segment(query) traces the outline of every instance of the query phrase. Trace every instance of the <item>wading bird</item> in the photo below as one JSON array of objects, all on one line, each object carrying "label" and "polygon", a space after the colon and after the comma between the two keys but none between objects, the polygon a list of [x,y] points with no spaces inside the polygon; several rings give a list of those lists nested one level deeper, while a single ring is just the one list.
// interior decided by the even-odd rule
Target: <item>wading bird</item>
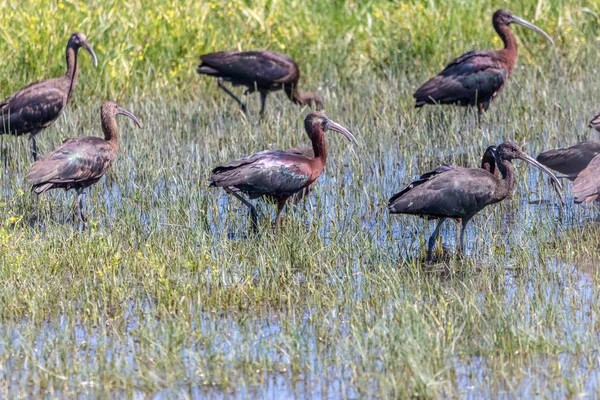
[{"label": "wading bird", "polygon": [[66,140],[59,148],[45,155],[33,165],[27,179],[32,185],[32,191],[39,195],[50,189],[62,188],[66,190],[75,189],[77,193],[74,210],[75,216],[79,216],[84,223],[88,220],[82,206],[84,189],[100,180],[117,156],[119,143],[119,134],[116,116],[120,114],[130,118],[141,128],[139,120],[130,112],[122,108],[112,101],[105,101],[101,108],[101,120],[104,137],[79,137]]},{"label": "wading bird", "polygon": [[238,192],[244,192],[252,199],[264,196],[277,201],[277,214],[275,222],[276,235],[280,226],[281,213],[288,199],[292,196],[311,186],[322,173],[326,164],[327,154],[327,148],[325,140],[325,131],[331,130],[342,134],[350,141],[356,144],[356,139],[347,129],[328,119],[323,112],[314,112],[306,116],[304,123],[306,131],[312,143],[314,153],[314,157],[310,158],[295,150],[289,151],[273,150],[263,151],[247,157],[218,166],[212,171],[213,175],[209,178],[210,186],[223,187],[226,192],[236,197],[246,205],[250,210],[253,225],[256,232],[258,215],[254,206]]},{"label": "wading bird", "polygon": [[588,127],[591,128],[595,129],[595,130],[600,132],[600,112],[594,116],[590,122],[589,121]]},{"label": "wading bird", "polygon": [[463,106],[477,106],[479,123],[480,124],[482,111],[488,109],[490,102],[500,91],[511,74],[515,65],[518,53],[517,42],[515,37],[509,28],[510,23],[515,23],[531,29],[546,37],[552,44],[552,39],[541,29],[506,10],[500,9],[493,14],[493,24],[494,28],[504,43],[504,49],[489,51],[471,51],[454,60],[438,75],[428,81],[417,90],[413,95],[416,101],[415,107],[420,107],[426,104],[453,104]]},{"label": "wading bird", "polygon": [[600,194],[600,155],[593,158],[587,166],[587,167],[580,172],[574,181],[572,188],[575,203],[581,203],[583,202],[588,203],[597,200]]},{"label": "wading bird", "polygon": [[459,243],[459,252],[464,253],[464,237],[466,226],[472,217],[487,206],[502,201],[512,193],[515,185],[515,172],[511,160],[520,159],[546,172],[556,182],[556,187],[560,188],[560,184],[557,179],[548,169],[526,154],[516,144],[509,142],[504,142],[495,149],[495,166],[501,174],[501,179],[486,170],[481,168],[468,168],[452,166],[440,167],[438,172],[425,174],[418,180],[408,185],[389,200],[388,209],[392,214],[412,214],[431,219],[439,220],[435,229],[428,242],[427,259],[431,261],[434,245],[442,224],[447,218],[461,219],[462,224]]},{"label": "wading bird", "polygon": [[258,91],[261,97],[260,117],[264,113],[266,98],[269,92],[284,90],[290,100],[299,105],[314,103],[316,110],[323,110],[323,102],[319,95],[311,93],[300,93],[297,88],[300,72],[297,64],[292,58],[286,55],[271,51],[247,51],[243,52],[229,51],[224,51],[205,54],[200,57],[201,63],[197,68],[198,73],[217,77],[218,86],[233,98],[241,107],[244,113],[247,113],[247,107],[237,96],[224,86],[223,81],[229,81],[234,86],[246,86],[247,89],[244,94],[248,94]]},{"label": "wading bird", "polygon": [[97,64],[97,58],[91,46],[87,43],[85,35],[77,32],[72,35],[67,44],[66,51],[67,70],[64,76],[57,78],[35,82],[22,88],[0,103],[0,134],[12,134],[17,135],[29,134],[32,142],[32,155],[35,162],[37,158],[37,147],[35,135],[53,123],[60,115],[70,100],[78,79],[78,66],[77,57],[79,48],[83,47],[89,52],[93,59],[95,67]]},{"label": "wading bird", "polygon": [[537,161],[549,168],[564,175],[559,177],[568,179],[573,181],[581,171],[585,169],[593,158],[600,154],[600,142],[583,142],[567,148],[551,150],[538,154]]}]

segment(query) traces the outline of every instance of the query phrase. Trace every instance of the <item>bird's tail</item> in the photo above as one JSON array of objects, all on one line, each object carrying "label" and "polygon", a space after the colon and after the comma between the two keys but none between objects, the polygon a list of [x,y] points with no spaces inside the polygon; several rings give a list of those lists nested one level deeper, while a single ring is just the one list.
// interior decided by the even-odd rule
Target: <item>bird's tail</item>
[{"label": "bird's tail", "polygon": [[51,183],[44,183],[46,184],[36,185],[32,186],[32,190],[35,194],[39,195],[52,188],[53,184]]}]

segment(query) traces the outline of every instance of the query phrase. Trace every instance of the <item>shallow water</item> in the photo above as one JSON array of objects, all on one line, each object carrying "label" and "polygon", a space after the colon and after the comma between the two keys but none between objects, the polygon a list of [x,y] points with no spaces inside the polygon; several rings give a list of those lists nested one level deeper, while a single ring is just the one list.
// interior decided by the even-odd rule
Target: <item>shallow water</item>
[{"label": "shallow water", "polygon": [[[148,111],[146,130],[137,131],[123,122],[122,152],[108,175],[87,193],[86,208],[92,219],[89,229],[70,229],[72,193],[50,192],[38,200],[24,191],[27,162],[26,141],[4,141],[4,145],[20,151],[0,175],[0,190],[9,215],[22,216],[28,223],[9,228],[34,243],[26,250],[37,251],[36,235],[52,257],[65,257],[66,267],[54,264],[62,283],[48,282],[56,292],[29,304],[23,300],[26,318],[13,309],[0,328],[0,390],[6,397],[80,395],[144,397],[279,398],[346,398],[433,395],[440,397],[564,397],[600,391],[598,380],[598,270],[590,253],[576,257],[564,248],[576,248],[574,232],[585,226],[593,231],[598,208],[574,206],[565,184],[566,206],[562,208],[543,174],[517,161],[518,183],[514,196],[479,213],[468,226],[466,258],[456,257],[458,224],[447,220],[442,229],[437,264],[427,266],[420,261],[434,223],[410,216],[391,216],[385,209],[388,198],[419,174],[444,163],[477,166],[479,154],[487,145],[520,135],[507,115],[515,100],[506,93],[507,99],[494,110],[482,132],[460,110],[447,116],[435,110],[405,116],[378,118],[335,104],[330,114],[356,134],[362,146],[353,148],[336,136],[328,135],[329,163],[313,194],[285,211],[284,233],[278,243],[269,233],[274,206],[255,201],[261,216],[262,235],[258,239],[251,234],[247,207],[205,182],[213,165],[269,147],[288,148],[307,141],[301,129],[302,113],[284,103],[276,120],[291,121],[283,127],[241,123],[237,114],[215,114],[215,122],[198,121],[195,104],[183,104],[179,131],[164,128],[173,124],[173,109]],[[559,117],[550,111],[547,120],[556,122],[552,130],[526,130],[526,151],[533,155],[543,148],[569,142],[569,138],[554,139],[561,127]],[[70,251],[102,241],[102,249],[79,257],[77,266],[68,265],[68,255],[55,254],[55,248]],[[118,252],[133,258],[138,251],[143,259],[135,268],[129,264],[103,269]],[[259,288],[264,294],[248,304],[229,298]],[[99,124],[80,109],[73,112],[78,125]],[[57,132],[50,132],[40,143],[47,149],[60,141]],[[6,267],[2,279],[15,283]],[[192,254],[191,259],[177,257],[186,250]],[[401,391],[410,379],[411,393]],[[36,274],[32,284],[45,285]],[[156,106],[135,104],[132,109]],[[168,140],[154,131],[171,135]],[[169,290],[181,297],[171,299]]]}]

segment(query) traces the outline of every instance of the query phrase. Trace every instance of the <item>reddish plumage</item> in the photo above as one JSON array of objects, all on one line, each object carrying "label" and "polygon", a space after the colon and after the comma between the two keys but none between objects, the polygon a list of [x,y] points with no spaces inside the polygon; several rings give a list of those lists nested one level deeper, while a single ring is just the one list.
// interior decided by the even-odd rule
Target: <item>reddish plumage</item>
[{"label": "reddish plumage", "polygon": [[296,104],[303,105],[314,103],[317,110],[321,110],[323,106],[322,100],[319,95],[311,93],[300,93],[297,86],[300,75],[299,67],[292,58],[286,55],[271,51],[247,51],[243,52],[229,51],[224,51],[205,54],[200,57],[202,63],[198,66],[197,73],[217,77],[219,86],[239,104],[244,112],[246,112],[246,105],[222,84],[223,80],[231,82],[233,86],[247,86],[246,94],[258,91],[261,95],[261,105],[260,116],[264,113],[266,97],[269,92],[284,90],[288,97]]},{"label": "reddish plumage", "polygon": [[23,87],[0,103],[0,134],[12,134],[17,135],[29,134],[32,141],[32,151],[34,162],[37,158],[37,150],[35,135],[53,123],[60,115],[65,108],[71,97],[78,79],[78,69],[77,56],[79,48],[83,47],[93,56],[95,66],[98,59],[82,33],[74,33],[69,40],[66,49],[67,72],[62,77],[36,82]]},{"label": "reddish plumage", "polygon": [[32,191],[39,195],[50,189],[62,188],[66,190],[75,189],[79,193],[76,202],[76,208],[83,221],[87,219],[81,208],[81,198],[83,190],[98,181],[106,172],[118,154],[119,136],[116,115],[121,114],[133,119],[137,125],[141,126],[138,120],[134,115],[118,106],[115,102],[107,101],[102,104],[101,113],[102,128],[104,133],[104,138],[96,137],[82,137],[65,140],[59,148],[45,155],[32,166],[27,178],[32,185]]},{"label": "reddish plumage", "polygon": [[257,214],[253,205],[238,192],[246,193],[252,199],[265,196],[276,201],[278,205],[276,221],[276,232],[280,224],[281,211],[290,197],[303,191],[311,188],[324,169],[327,157],[327,149],[324,132],[328,130],[333,130],[345,135],[351,142],[356,142],[355,138],[344,128],[327,118],[323,112],[314,112],[305,117],[305,129],[312,143],[314,157],[307,157],[305,152],[294,149],[289,151],[273,150],[260,152],[253,155],[218,166],[212,172],[213,174],[209,180],[211,186],[223,187],[227,192],[234,195],[250,208],[253,224],[257,228]]},{"label": "reddish plumage", "polygon": [[596,200],[600,194],[600,155],[596,155],[589,163],[586,168],[579,173],[574,181],[572,188],[575,203],[581,203],[583,202],[588,203]]},{"label": "reddish plumage", "polygon": [[452,61],[440,74],[426,82],[413,95],[416,101],[415,107],[420,107],[426,104],[453,104],[463,106],[477,106],[480,118],[482,110],[487,110],[491,101],[499,92],[512,72],[516,62],[518,51],[516,39],[507,25],[516,23],[532,29],[543,35],[551,42],[551,38],[541,29],[506,10],[499,10],[494,13],[493,20],[494,28],[504,43],[504,48],[500,50],[486,51],[471,51]]}]

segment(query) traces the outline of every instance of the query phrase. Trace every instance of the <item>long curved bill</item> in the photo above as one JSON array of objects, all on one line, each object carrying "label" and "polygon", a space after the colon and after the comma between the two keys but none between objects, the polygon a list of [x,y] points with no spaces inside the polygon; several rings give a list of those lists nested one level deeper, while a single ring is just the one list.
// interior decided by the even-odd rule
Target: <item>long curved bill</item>
[{"label": "long curved bill", "polygon": [[544,31],[540,28],[533,24],[517,16],[513,16],[513,23],[515,23],[530,29],[540,34],[546,38],[553,45],[553,41],[551,37]]},{"label": "long curved bill", "polygon": [[142,128],[141,124],[137,117],[127,110],[119,106],[117,106],[118,114],[121,114],[126,116],[133,120],[137,125],[140,128]]},{"label": "long curved bill", "polygon": [[347,129],[336,123],[332,121],[328,120],[327,123],[327,129],[335,131],[342,134],[343,135],[352,143],[356,145],[358,145],[358,143],[356,139]]},{"label": "long curved bill", "polygon": [[96,66],[97,68],[98,60],[97,62],[97,57],[91,46],[86,42],[85,42],[81,44],[90,54],[92,56],[95,68]]},{"label": "long curved bill", "polygon": [[546,167],[533,158],[526,154],[522,153],[518,158],[541,170],[550,176],[552,185],[560,200],[563,205],[565,204],[561,191],[562,191],[562,185],[556,176]]}]

